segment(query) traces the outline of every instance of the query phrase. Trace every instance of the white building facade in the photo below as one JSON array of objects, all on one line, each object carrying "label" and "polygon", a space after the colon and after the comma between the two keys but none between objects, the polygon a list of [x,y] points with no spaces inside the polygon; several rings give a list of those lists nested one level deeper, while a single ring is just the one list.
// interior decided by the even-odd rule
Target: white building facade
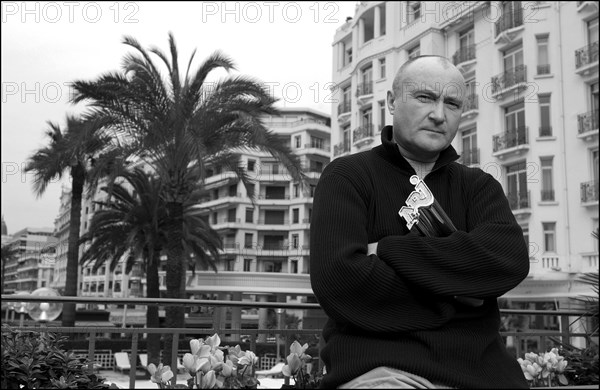
[{"label": "white building facade", "polygon": [[599,107],[598,84],[598,2],[375,2],[358,3],[355,16],[336,31],[333,42],[333,81],[337,86],[337,99],[332,108],[332,158],[369,149],[379,144],[381,127],[393,121],[385,106],[386,94],[391,87],[396,70],[410,57],[428,54],[442,55],[452,60],[466,78],[468,94],[461,124],[453,144],[465,165],[478,167],[494,176],[502,185],[530,248],[531,268],[528,278],[505,297],[525,308],[571,308],[572,298],[590,291],[576,280],[582,272],[598,271],[598,241],[590,235],[598,226],[598,123]]}]

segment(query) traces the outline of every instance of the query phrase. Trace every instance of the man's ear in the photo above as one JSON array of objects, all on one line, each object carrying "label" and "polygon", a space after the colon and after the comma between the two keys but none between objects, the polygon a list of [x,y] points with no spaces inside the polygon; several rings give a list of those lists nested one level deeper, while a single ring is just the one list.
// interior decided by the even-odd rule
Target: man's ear
[{"label": "man's ear", "polygon": [[388,91],[387,94],[387,106],[389,111],[392,116],[394,115],[394,104],[395,98],[393,93],[391,92],[393,91]]}]

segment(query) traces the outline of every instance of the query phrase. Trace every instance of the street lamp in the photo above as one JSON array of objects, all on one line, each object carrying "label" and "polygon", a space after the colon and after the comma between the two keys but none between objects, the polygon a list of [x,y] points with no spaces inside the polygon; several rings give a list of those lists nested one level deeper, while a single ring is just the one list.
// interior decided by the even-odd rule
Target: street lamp
[{"label": "street lamp", "polygon": [[[62,311],[62,303],[58,302],[29,302],[27,305],[27,310],[31,318],[45,326],[45,324],[56,319]],[[31,293],[32,296],[46,296],[51,297],[60,295],[57,291],[51,288],[44,287],[36,290]]]},{"label": "street lamp", "polygon": [[[278,329],[281,329],[282,323],[282,315],[284,311],[283,309],[279,308],[276,309],[277,317],[277,323]],[[276,340],[277,354],[276,353],[277,359],[277,363],[280,359],[280,335],[279,332],[276,336]]]}]

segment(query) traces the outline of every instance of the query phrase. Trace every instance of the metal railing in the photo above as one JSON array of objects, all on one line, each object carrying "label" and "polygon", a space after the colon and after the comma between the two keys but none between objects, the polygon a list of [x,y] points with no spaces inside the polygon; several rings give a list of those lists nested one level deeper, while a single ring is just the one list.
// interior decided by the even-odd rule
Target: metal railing
[{"label": "metal railing", "polygon": [[475,44],[471,44],[473,45],[469,45],[462,47],[461,47],[457,50],[453,56],[453,61],[454,65],[456,65],[460,63],[472,60],[476,58],[476,48]]},{"label": "metal railing", "polygon": [[[166,363],[173,367],[177,367],[177,358],[189,350],[179,351],[180,339],[204,337],[217,333],[221,337],[223,345],[240,340],[242,335],[249,335],[249,350],[256,351],[257,337],[276,335],[277,351],[279,352],[279,342],[277,337],[285,336],[283,347],[283,356],[287,356],[289,352],[288,337],[299,335],[313,335],[321,339],[322,328],[306,329],[292,329],[230,328],[223,320],[227,321],[222,310],[228,308],[279,309],[291,309],[323,312],[319,304],[313,303],[251,302],[243,301],[137,298],[75,297],[49,297],[25,295],[8,295],[3,294],[1,298],[3,302],[52,302],[86,304],[93,303],[97,304],[114,305],[177,306],[200,308],[214,308],[206,311],[212,319],[211,328],[124,328],[93,326],[77,327],[61,327],[54,323],[42,324],[29,321],[13,328],[18,331],[40,331],[71,335],[78,334],[87,335],[88,344],[87,355],[90,370],[94,370],[94,362],[100,361],[97,357],[101,351],[96,348],[99,334],[125,334],[131,341],[131,348],[126,350],[130,353],[131,362],[136,362],[141,349],[140,340],[144,334],[161,334],[168,333],[174,336],[171,348],[172,361]],[[587,312],[571,311],[499,309],[504,320],[508,316],[550,317],[556,325],[548,329],[520,329],[504,330],[499,333],[517,357],[522,357],[525,352],[536,352],[548,350],[548,344],[570,343],[576,339],[582,339],[585,345],[589,342],[588,334],[570,332],[570,326],[574,319],[590,316]],[[129,373],[129,388],[134,389],[137,371],[134,363]],[[318,362],[320,368],[324,365],[316,353],[314,357]],[[173,370],[173,383],[177,382],[177,370]],[[315,347],[320,353],[321,341]],[[11,330],[3,327],[3,333]],[[81,355],[85,355],[84,351],[77,351]],[[15,324],[6,320],[2,323]]]},{"label": "metal railing", "polygon": [[597,201],[599,200],[599,181],[594,180],[582,183],[580,187],[581,199],[581,203],[585,203]]},{"label": "metal railing", "polygon": [[372,137],[373,135],[373,123],[370,123],[362,125],[353,131],[353,142],[355,143],[359,141],[368,137]]},{"label": "metal railing", "polygon": [[369,95],[373,93],[373,82],[365,82],[358,85],[357,88],[356,96],[358,96]]},{"label": "metal railing", "polygon": [[577,115],[578,125],[578,134],[582,134],[591,131],[599,129],[599,124],[600,110],[593,110],[582,114]]},{"label": "metal railing", "polygon": [[460,159],[461,163],[467,166],[473,165],[475,164],[479,164],[480,160],[480,153],[479,148],[471,148],[473,149],[463,150],[463,151]]},{"label": "metal railing", "polygon": [[552,127],[550,126],[540,126],[539,129],[539,137],[548,137],[552,136]]},{"label": "metal railing", "polygon": [[333,153],[334,157],[350,151],[350,147],[349,143],[348,143],[343,142],[336,145],[334,145],[334,148]]},{"label": "metal railing", "polygon": [[530,191],[519,191],[521,192],[510,193],[506,195],[510,206],[511,210],[518,210],[530,208]]},{"label": "metal railing", "polygon": [[599,43],[600,42],[596,41],[575,51],[576,69],[578,69],[586,65],[588,65],[599,61]]},{"label": "metal railing", "polygon": [[493,152],[496,152],[507,149],[522,145],[528,145],[528,126],[522,126],[512,131],[499,134],[493,136]]},{"label": "metal railing", "polygon": [[464,100],[464,104],[463,113],[467,113],[468,111],[477,110],[478,110],[478,95],[476,94],[472,94],[467,96],[466,96]]},{"label": "metal railing", "polygon": [[505,14],[500,17],[498,21],[497,20],[495,24],[496,30],[496,36],[500,35],[504,31],[523,25],[523,12],[521,8],[517,8],[512,11]]},{"label": "metal railing", "polygon": [[541,190],[541,200],[544,201],[554,201],[555,199],[555,194],[554,190]]},{"label": "metal railing", "polygon": [[351,105],[349,101],[342,101],[338,106],[338,116],[343,114],[345,113],[349,113],[351,110]]},{"label": "metal railing", "polygon": [[550,64],[539,64],[541,65],[537,65],[537,75],[541,75],[550,74],[551,66]]},{"label": "metal railing", "polygon": [[493,76],[491,81],[492,85],[492,93],[496,93],[513,86],[527,81],[526,65],[519,65],[515,67],[507,70],[495,76]]}]

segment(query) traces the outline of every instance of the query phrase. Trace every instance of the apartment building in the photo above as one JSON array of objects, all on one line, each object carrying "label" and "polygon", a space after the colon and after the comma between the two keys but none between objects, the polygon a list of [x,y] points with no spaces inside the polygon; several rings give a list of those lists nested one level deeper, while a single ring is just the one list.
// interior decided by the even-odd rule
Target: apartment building
[{"label": "apartment building", "polygon": [[16,292],[31,292],[42,287],[49,287],[53,276],[53,265],[57,241],[53,235],[53,228],[35,228],[29,227],[16,232],[9,237],[5,245],[9,247],[18,249],[18,254],[12,259],[3,264],[3,275],[4,293],[8,294]]},{"label": "apartment building", "polygon": [[373,1],[358,3],[355,15],[336,31],[333,41],[333,82],[338,86],[336,103],[332,106],[332,159],[379,145],[381,128],[393,120],[385,106],[386,94],[400,65],[413,56],[429,54],[441,55],[451,59],[465,77],[468,93],[460,127],[453,144],[465,165],[478,167],[494,176],[502,185],[530,249],[531,269],[526,281],[504,296],[515,306],[523,308],[572,308],[573,300],[569,298],[589,293],[589,289],[576,280],[582,272],[598,271],[598,241],[590,235],[598,226],[598,125],[599,107],[598,82],[598,2],[503,2],[493,1],[459,2]]}]

